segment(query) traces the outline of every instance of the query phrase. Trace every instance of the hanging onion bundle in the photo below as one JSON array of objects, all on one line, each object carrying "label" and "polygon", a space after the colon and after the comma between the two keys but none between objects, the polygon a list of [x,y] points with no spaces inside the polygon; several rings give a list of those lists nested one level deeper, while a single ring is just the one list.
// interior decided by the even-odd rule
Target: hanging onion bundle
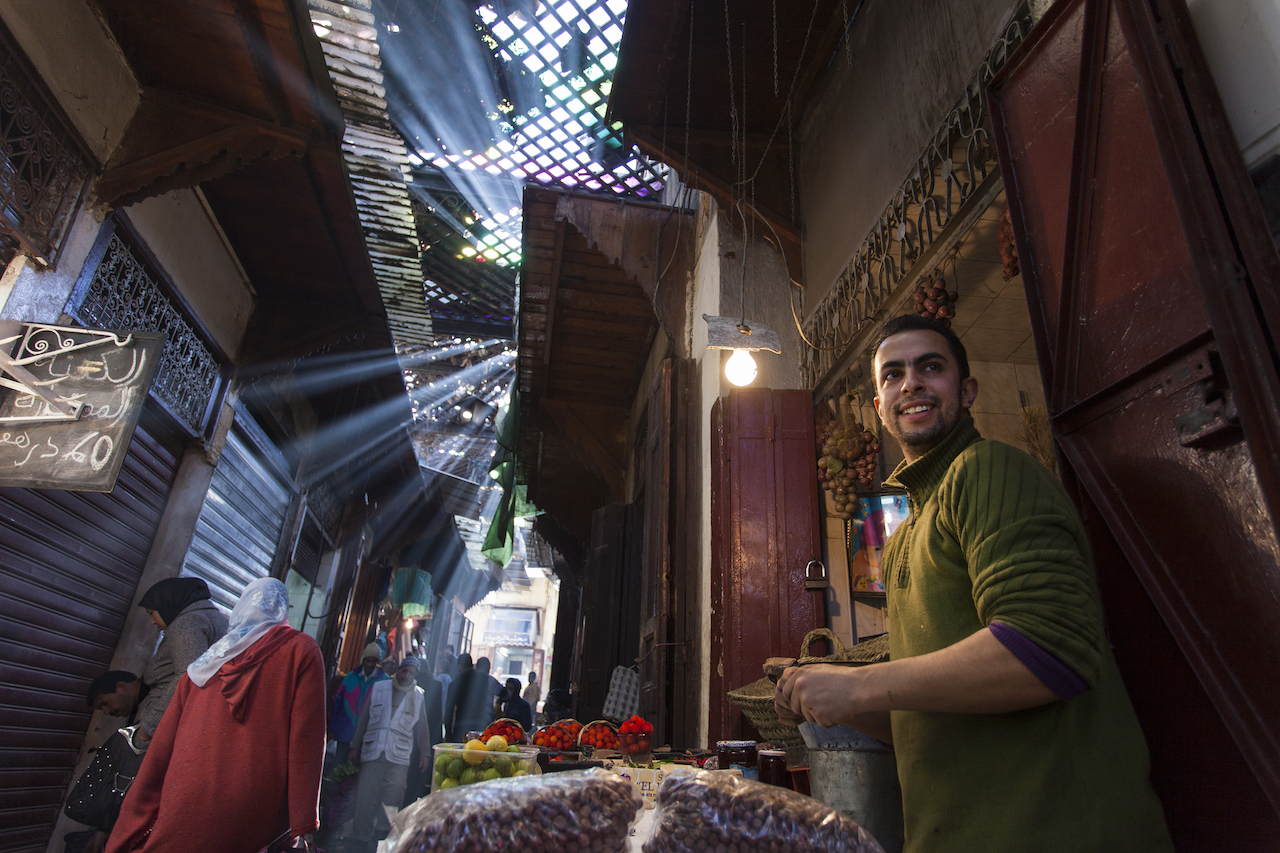
[{"label": "hanging onion bundle", "polygon": [[955,306],[958,299],[958,291],[947,291],[945,278],[940,271],[936,270],[926,275],[913,294],[916,313],[932,318],[949,327],[955,315]]},{"label": "hanging onion bundle", "polygon": [[878,436],[854,418],[848,395],[840,397],[836,407],[839,418],[817,425],[818,480],[824,490],[832,493],[835,515],[846,520],[853,519],[858,493],[872,491],[878,484],[878,464],[880,445]]}]

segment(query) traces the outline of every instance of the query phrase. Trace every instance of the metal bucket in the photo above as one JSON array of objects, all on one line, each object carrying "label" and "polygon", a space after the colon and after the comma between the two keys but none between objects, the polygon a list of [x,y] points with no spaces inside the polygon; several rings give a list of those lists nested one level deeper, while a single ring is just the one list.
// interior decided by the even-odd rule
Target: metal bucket
[{"label": "metal bucket", "polygon": [[904,829],[902,799],[894,752],[891,748],[869,737],[860,737],[857,743],[837,749],[809,749],[808,754],[812,798],[843,813],[868,831],[887,853],[901,853],[904,845]]}]

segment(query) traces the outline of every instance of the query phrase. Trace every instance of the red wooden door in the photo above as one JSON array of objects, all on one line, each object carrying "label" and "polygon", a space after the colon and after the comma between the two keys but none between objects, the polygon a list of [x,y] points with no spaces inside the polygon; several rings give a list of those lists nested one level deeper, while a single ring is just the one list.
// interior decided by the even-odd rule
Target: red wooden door
[{"label": "red wooden door", "polygon": [[1274,339],[1280,266],[1180,0],[1064,0],[1056,4],[991,86],[996,134],[1063,472],[1089,528],[1113,644],[1151,746],[1155,781],[1180,850],[1280,850],[1280,576],[1280,551],[1274,519],[1280,503],[1280,383]]},{"label": "red wooden door", "polygon": [[741,388],[713,405],[711,670],[709,740],[758,736],[724,693],[760,679],[766,657],[797,655],[806,632],[824,625],[823,592],[805,589],[805,567],[820,556],[818,491],[815,484],[814,431],[810,392]]}]

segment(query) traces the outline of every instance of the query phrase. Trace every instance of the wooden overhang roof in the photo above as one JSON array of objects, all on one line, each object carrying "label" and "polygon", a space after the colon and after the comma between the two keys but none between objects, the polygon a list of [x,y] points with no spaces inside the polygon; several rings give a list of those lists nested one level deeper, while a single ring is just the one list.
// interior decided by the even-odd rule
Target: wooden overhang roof
[{"label": "wooden overhang roof", "polygon": [[[292,360],[316,354],[392,349],[393,341],[342,147],[345,125],[331,78],[304,4],[295,0],[174,0],[160,6],[128,0],[93,0],[143,89],[140,106],[94,189],[101,202],[117,207],[176,189],[199,187],[255,290],[254,309],[235,361],[238,366],[280,362],[285,371]],[[341,498],[404,503],[406,488],[418,502],[427,500],[408,433],[400,428],[376,450],[328,478]],[[324,425],[379,407],[380,418],[410,422],[411,410],[400,370],[391,362],[389,369],[356,385],[316,390],[306,395]]]},{"label": "wooden overhang roof", "polygon": [[[605,504],[624,499],[630,411],[660,323],[678,350],[685,338],[685,306],[693,238],[693,213],[650,204],[546,190],[526,189],[523,210],[523,259],[518,341],[522,426],[518,463],[531,500],[582,541],[589,541],[591,513]],[[655,269],[655,253],[663,270]]]},{"label": "wooden overhang roof", "polygon": [[177,188],[200,186],[256,291],[256,307],[236,360],[241,363],[298,357],[348,337],[356,348],[388,348],[393,344],[341,151],[343,122],[326,68],[305,10],[289,0],[195,0],[156,5],[125,0],[94,0],[142,87],[141,104],[95,188],[100,201],[118,207]]},{"label": "wooden overhang roof", "polygon": [[[792,187],[791,151],[797,126],[858,5],[837,0],[779,4],[772,0],[727,0],[727,5],[692,4],[690,0],[651,0],[629,6],[606,121],[622,121],[628,139],[677,170],[688,185],[711,193],[726,210],[732,210],[740,197],[754,198],[758,233],[781,246],[794,281],[803,284],[800,248],[802,233]],[[739,146],[745,140],[747,180],[756,174],[754,190],[742,191],[740,165],[733,159],[734,123],[739,123]],[[732,72],[727,54],[733,53]]]}]

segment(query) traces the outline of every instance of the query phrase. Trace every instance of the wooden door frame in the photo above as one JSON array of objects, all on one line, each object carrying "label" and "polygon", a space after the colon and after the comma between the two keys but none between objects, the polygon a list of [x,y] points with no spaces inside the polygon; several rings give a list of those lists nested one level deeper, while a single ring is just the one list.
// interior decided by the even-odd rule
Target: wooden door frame
[{"label": "wooden door frame", "polygon": [[[1202,292],[1214,338],[1256,469],[1258,483],[1273,522],[1280,514],[1280,371],[1270,331],[1280,331],[1280,263],[1211,77],[1198,48],[1188,14],[1180,0],[1066,0],[1055,5],[991,83],[995,136],[1021,255],[1030,258],[1028,203],[1014,177],[1001,88],[1029,62],[1033,62],[1058,25],[1083,3],[1085,14],[1066,243],[1054,350],[1049,351],[1037,264],[1023,264],[1042,374],[1051,393],[1050,408],[1058,444],[1085,493],[1113,520],[1128,517],[1127,506],[1110,498],[1106,474],[1086,448],[1071,440],[1072,429],[1100,415],[1124,382],[1077,401],[1074,371],[1079,344],[1075,329],[1086,259],[1091,184],[1079,177],[1092,174],[1102,82],[1097,59],[1106,46],[1107,24],[1114,9],[1125,37]],[[1280,734],[1255,711],[1247,689],[1235,680],[1188,604],[1173,592],[1154,545],[1132,525],[1112,522],[1109,527],[1274,806],[1280,811]]]}]

